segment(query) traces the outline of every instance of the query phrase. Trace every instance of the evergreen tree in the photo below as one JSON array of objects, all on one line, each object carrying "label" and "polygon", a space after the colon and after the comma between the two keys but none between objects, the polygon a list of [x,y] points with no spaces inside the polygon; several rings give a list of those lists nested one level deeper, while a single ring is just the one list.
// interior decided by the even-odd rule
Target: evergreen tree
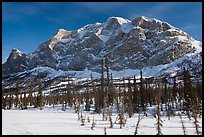
[{"label": "evergreen tree", "polygon": [[5,104],[5,109],[8,109],[8,93],[5,93],[5,100],[4,98]]},{"label": "evergreen tree", "polygon": [[101,100],[100,97],[101,99],[100,93],[100,89],[99,88],[97,89],[95,88],[95,84],[93,87],[95,89],[92,89],[97,91],[93,93],[95,93],[95,99],[94,97],[95,101],[95,111],[96,113],[100,113],[101,111],[100,105],[99,102]]},{"label": "evergreen tree", "polygon": [[133,97],[132,92],[132,90],[130,82],[130,78],[128,81],[128,112],[129,118],[131,118],[133,114],[132,101],[132,95]]},{"label": "evergreen tree", "polygon": [[36,107],[38,107],[41,111],[43,108],[42,109],[43,105],[43,100],[42,87],[42,83],[41,79],[38,79],[38,87],[39,85],[38,90],[37,98]]},{"label": "evergreen tree", "polygon": [[195,88],[196,94],[195,92],[196,96],[197,108],[197,112],[199,115],[200,117],[202,114],[202,84],[196,84],[196,90]]},{"label": "evergreen tree", "polygon": [[108,63],[109,65],[108,58],[105,58],[105,64],[106,72],[107,76],[106,74],[107,81],[107,85],[109,88],[110,76],[109,71],[109,67]]},{"label": "evergreen tree", "polygon": [[85,107],[85,111],[90,111],[90,95],[88,85],[88,81],[86,87],[87,87],[85,93],[85,103],[86,103]]},{"label": "evergreen tree", "polygon": [[139,105],[138,101],[139,103],[139,99],[138,95],[139,93],[137,89],[136,78],[134,74],[134,79],[133,80],[134,84],[133,95],[133,106],[134,110],[133,108],[134,112],[139,112],[138,103]]},{"label": "evergreen tree", "polygon": [[191,99],[192,95],[191,97],[192,89],[192,80],[191,82],[189,71],[184,69],[184,74],[183,78],[184,84],[184,95],[183,106],[183,110],[186,111],[187,114],[190,120],[190,113],[191,109],[190,111],[191,105]]},{"label": "evergreen tree", "polygon": [[[104,100],[103,104],[104,103],[102,114],[102,121],[107,120],[107,106],[108,108],[107,103],[108,103],[107,99],[108,97],[106,93],[106,97],[105,95],[103,102]],[[106,88],[105,90],[107,90]]]},{"label": "evergreen tree", "polygon": [[147,95],[147,100],[149,103],[150,107],[152,107],[152,90],[150,84],[151,84],[150,81],[152,79],[146,79],[146,83],[147,85],[146,89]]},{"label": "evergreen tree", "polygon": [[162,133],[161,129],[163,125],[162,126],[163,121],[161,119],[160,110],[161,96],[161,87],[160,86],[161,82],[159,79],[158,87],[157,102],[157,108],[156,112],[157,116],[157,121],[156,125],[157,127],[156,126],[157,134],[155,135],[162,135]]},{"label": "evergreen tree", "polygon": [[143,79],[142,75],[142,71],[140,71],[140,93],[141,97],[140,95],[141,100],[140,105],[142,109],[142,111],[145,111],[146,110],[145,101],[145,92]]},{"label": "evergreen tree", "polygon": [[13,104],[13,93],[12,95],[11,91],[9,91],[9,109],[11,109]]},{"label": "evergreen tree", "polygon": [[92,91],[94,95],[95,108],[94,112],[99,113],[100,111],[99,102],[100,98],[99,100],[100,97],[99,95],[100,93],[99,92],[101,91],[96,89],[96,85],[93,79],[92,75],[91,74],[91,79]]},{"label": "evergreen tree", "polygon": [[30,81],[29,90],[28,101],[30,106],[34,105],[32,91],[33,93],[33,91],[32,87],[33,83],[34,82]]},{"label": "evergreen tree", "polygon": [[122,97],[122,112],[125,113],[127,112],[127,105],[126,107],[127,103],[127,97],[126,88],[124,86]]},{"label": "evergreen tree", "polygon": [[104,59],[102,59],[101,68],[101,89],[100,96],[99,100],[100,98],[99,102],[100,106],[99,104],[100,108],[102,108],[104,107],[104,101],[103,100],[105,95],[104,94]]},{"label": "evergreen tree", "polygon": [[23,93],[20,93],[20,108],[23,110],[24,109],[23,104]]},{"label": "evergreen tree", "polygon": [[121,98],[121,86],[119,84],[118,92],[116,92],[117,94],[116,98],[117,96],[116,102],[117,102],[116,106],[117,104],[117,112],[120,113],[121,113],[121,107],[120,109],[121,105],[121,101],[122,103]]},{"label": "evergreen tree", "polygon": [[195,126],[196,132],[197,135],[201,135],[202,133],[203,132],[199,131],[200,126],[199,126],[198,122],[199,124],[198,120],[198,116],[197,115],[199,114],[199,110],[197,102],[196,92],[193,92],[192,94],[191,103],[192,117],[193,115],[194,122],[193,122]]},{"label": "evergreen tree", "polygon": [[109,87],[108,100],[108,105],[113,105],[113,103],[115,96],[115,89],[113,79],[112,72],[111,74],[111,78],[109,83]]},{"label": "evergreen tree", "polygon": [[27,109],[27,105],[28,101],[27,102],[26,92],[24,91],[23,103],[24,109]]},{"label": "evergreen tree", "polygon": [[173,91],[172,96],[172,105],[174,109],[174,105],[173,102],[177,103],[176,104],[176,109],[178,109],[178,103],[176,99],[177,99],[177,92],[178,92],[176,80],[176,76],[174,76],[173,79],[173,88],[172,93]]},{"label": "evergreen tree", "polygon": [[17,81],[16,84],[16,88],[15,97],[16,95],[15,101],[16,99],[15,104],[16,109],[20,103],[20,99],[19,96],[20,92],[19,85],[19,81]]},{"label": "evergreen tree", "polygon": [[5,111],[6,107],[6,94],[5,96],[6,92],[5,94],[3,89],[2,98],[2,109],[4,109]]}]

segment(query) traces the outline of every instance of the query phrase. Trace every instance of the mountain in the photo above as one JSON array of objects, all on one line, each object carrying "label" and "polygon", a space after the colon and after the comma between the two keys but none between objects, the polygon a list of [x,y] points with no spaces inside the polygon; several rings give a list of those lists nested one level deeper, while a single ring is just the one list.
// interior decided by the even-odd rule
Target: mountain
[{"label": "mountain", "polygon": [[26,78],[40,74],[42,74],[45,79],[52,79],[56,77],[63,76],[89,77],[91,73],[95,77],[100,77],[101,65],[101,60],[107,57],[110,71],[116,77],[139,75],[139,70],[143,70],[145,76],[152,76],[156,77],[161,76],[172,76],[181,73],[183,68],[187,68],[190,72],[198,78],[202,79],[201,75],[202,71],[202,42],[196,40],[186,33],[178,28],[175,27],[166,22],[161,21],[157,19],[152,19],[142,16],[130,20],[119,17],[110,17],[106,22],[102,23],[89,24],[77,30],[71,31],[60,29],[51,38],[40,45],[35,51],[31,52],[27,55],[16,49],[13,49],[8,59],[2,66],[2,79],[7,81],[19,78]]},{"label": "mountain", "polygon": [[2,66],[2,73],[5,74],[11,74],[23,71],[25,71],[29,68],[27,68],[28,64],[28,56],[22,52],[14,48],[13,48],[6,62],[6,64],[5,62]]}]

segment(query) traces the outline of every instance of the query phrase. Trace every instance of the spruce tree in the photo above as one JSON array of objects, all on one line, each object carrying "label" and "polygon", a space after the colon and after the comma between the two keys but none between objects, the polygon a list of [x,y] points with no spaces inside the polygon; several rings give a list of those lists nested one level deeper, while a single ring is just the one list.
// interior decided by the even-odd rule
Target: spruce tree
[{"label": "spruce tree", "polygon": [[33,83],[34,82],[30,81],[29,90],[28,101],[30,106],[34,105],[33,101],[33,97],[32,93],[33,91],[32,87]]},{"label": "spruce tree", "polygon": [[163,125],[162,123],[164,122],[161,120],[160,110],[161,96],[161,89],[160,84],[161,86],[161,82],[159,79],[158,86],[157,101],[157,111],[156,109],[157,119],[156,126],[157,134],[155,135],[162,135],[162,133],[161,129]]},{"label": "spruce tree", "polygon": [[192,82],[190,78],[190,75],[188,70],[184,70],[184,74],[183,78],[184,84],[184,96],[183,105],[183,109],[187,114],[190,120],[190,113],[191,109],[190,111],[191,105],[191,99],[192,95],[191,97],[192,91]]},{"label": "spruce tree", "polygon": [[13,96],[11,93],[11,91],[7,92],[9,93],[8,102],[8,109],[11,109],[12,106]]},{"label": "spruce tree", "polygon": [[109,65],[108,58],[105,58],[105,64],[106,72],[107,84],[108,88],[109,86],[110,78],[109,69]]},{"label": "spruce tree", "polygon": [[44,109],[42,108],[43,106],[43,100],[42,87],[42,82],[40,78],[38,80],[38,89],[37,100],[36,105],[40,110]]},{"label": "spruce tree", "polygon": [[3,92],[2,95],[2,109],[4,109],[5,111],[6,107],[6,95],[4,94],[7,94]]},{"label": "spruce tree", "polygon": [[139,100],[138,96],[139,92],[138,93],[136,82],[136,78],[134,74],[134,79],[133,80],[134,84],[133,95],[133,106],[134,110],[133,108],[134,112],[138,112],[139,111],[138,106],[138,98]]},{"label": "spruce tree", "polygon": [[5,100],[4,98],[5,104],[5,108],[8,109],[8,93],[5,93]]},{"label": "spruce tree", "polygon": [[191,103],[192,117],[193,115],[194,123],[193,121],[196,130],[196,134],[199,135],[203,134],[201,133],[203,132],[199,131],[200,126],[199,126],[198,122],[199,124],[198,120],[198,116],[199,112],[198,111],[199,109],[197,103],[197,98],[195,94],[197,93],[193,92],[192,94]]},{"label": "spruce tree", "polygon": [[20,99],[19,96],[20,92],[19,85],[19,81],[17,81],[16,84],[16,88],[15,97],[16,95],[15,100],[15,107],[17,108],[20,103]]},{"label": "spruce tree", "polygon": [[28,100],[26,96],[26,92],[24,91],[23,103],[24,109],[27,109]]},{"label": "spruce tree", "polygon": [[133,114],[132,101],[132,90],[130,80],[129,78],[128,83],[128,112],[129,118],[131,118]]},{"label": "spruce tree", "polygon": [[111,74],[111,79],[110,77],[109,87],[108,100],[108,104],[113,106],[113,102],[115,97],[115,89],[113,79],[112,72]]},{"label": "spruce tree", "polygon": [[85,107],[85,111],[90,111],[90,95],[88,85],[88,81],[86,86],[87,86],[85,93],[85,103],[86,103]]},{"label": "spruce tree", "polygon": [[140,93],[141,97],[140,95],[141,100],[140,104],[143,112],[144,111],[146,110],[145,99],[145,92],[143,79],[142,74],[142,69],[140,72]]},{"label": "spruce tree", "polygon": [[100,98],[99,97],[100,101],[99,99],[100,108],[103,108],[104,106],[104,101],[103,100],[105,96],[104,93],[104,59],[102,59],[101,68],[101,85]]}]

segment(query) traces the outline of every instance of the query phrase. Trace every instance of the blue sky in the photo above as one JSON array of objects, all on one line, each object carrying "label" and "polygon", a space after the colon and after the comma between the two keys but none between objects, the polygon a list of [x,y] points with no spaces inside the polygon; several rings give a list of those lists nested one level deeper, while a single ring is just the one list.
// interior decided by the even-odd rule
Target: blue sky
[{"label": "blue sky", "polygon": [[42,43],[52,37],[57,30],[61,28],[68,30],[75,30],[80,28],[88,24],[92,24],[98,22],[106,22],[107,19],[112,16],[117,16],[125,18],[131,20],[136,17],[141,16],[146,16],[149,18],[155,18],[167,22],[172,25],[181,29],[189,34],[194,38],[198,40],[202,41],[202,2],[3,2],[2,5],[2,62],[5,62],[10,53],[12,48],[16,48],[25,53],[28,53],[36,49]]}]

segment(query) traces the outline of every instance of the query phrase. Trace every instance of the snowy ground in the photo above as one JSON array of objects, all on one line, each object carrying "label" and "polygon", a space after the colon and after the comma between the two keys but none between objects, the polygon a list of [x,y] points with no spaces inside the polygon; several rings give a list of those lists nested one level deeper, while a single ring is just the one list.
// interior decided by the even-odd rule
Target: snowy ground
[{"label": "snowy ground", "polygon": [[[89,124],[87,118],[85,121],[85,125],[81,127],[81,123],[82,122],[78,121],[78,116],[71,107],[65,111],[61,111],[61,107],[51,108],[47,107],[42,110],[31,108],[27,110],[14,110],[16,109],[8,110],[2,110],[2,134],[5,135],[9,134],[10,135],[20,135],[18,134],[27,135],[85,135],[104,135],[104,126],[106,129],[107,135],[134,135],[135,127],[138,118],[138,114],[134,114],[133,118],[127,118],[127,122],[124,127],[123,126],[121,130],[119,124],[114,123],[116,119],[117,115],[115,114],[112,115],[112,119],[114,124],[113,128],[109,128],[111,122],[107,121],[102,121],[102,115],[83,112],[84,116],[86,113],[86,118],[89,116],[90,120]],[[162,116],[163,123],[162,132],[163,134],[174,135],[183,135],[183,133],[179,116],[171,117],[171,120],[164,116]],[[138,134],[141,135],[151,135],[149,134],[156,135],[156,125],[155,127],[156,120],[153,116],[149,115],[146,117],[143,115],[140,116],[143,118],[139,125]],[[196,132],[193,123],[193,119],[189,120],[186,116],[182,116],[186,129],[188,135],[196,134]],[[96,124],[92,131],[91,127],[93,116]],[[200,131],[202,131],[202,117],[199,119]],[[151,107],[148,111],[151,112]]]}]

